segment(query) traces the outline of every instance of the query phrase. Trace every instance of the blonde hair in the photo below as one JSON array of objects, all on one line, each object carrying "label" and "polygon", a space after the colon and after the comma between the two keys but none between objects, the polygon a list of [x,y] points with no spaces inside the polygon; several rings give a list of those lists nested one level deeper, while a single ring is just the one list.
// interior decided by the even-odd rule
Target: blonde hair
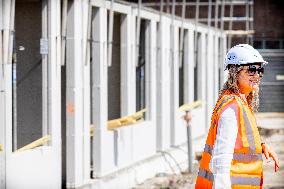
[{"label": "blonde hair", "polygon": [[[239,73],[243,68],[243,66],[231,65],[230,66],[228,70],[229,71],[227,80],[223,86],[219,94],[219,98],[226,93],[231,93],[238,94],[240,93],[237,80]],[[253,91],[248,95],[246,99],[250,108],[255,112],[259,111],[258,110],[259,104],[259,90],[257,87],[257,89]]]}]

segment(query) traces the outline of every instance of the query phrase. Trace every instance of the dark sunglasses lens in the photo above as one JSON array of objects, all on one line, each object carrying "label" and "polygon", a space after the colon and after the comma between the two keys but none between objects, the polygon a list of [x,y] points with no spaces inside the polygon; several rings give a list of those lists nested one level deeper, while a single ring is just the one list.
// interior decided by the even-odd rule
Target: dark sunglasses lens
[{"label": "dark sunglasses lens", "polygon": [[256,72],[256,67],[254,66],[249,66],[248,71],[249,75],[254,75]]},{"label": "dark sunglasses lens", "polygon": [[264,67],[259,67],[257,70],[256,67],[252,65],[253,66],[249,66],[248,70],[248,74],[251,75],[255,75],[257,71],[257,73],[258,73],[260,77],[262,77],[264,73]]},{"label": "dark sunglasses lens", "polygon": [[259,76],[262,77],[263,77],[264,71],[264,67],[260,67],[258,70]]}]

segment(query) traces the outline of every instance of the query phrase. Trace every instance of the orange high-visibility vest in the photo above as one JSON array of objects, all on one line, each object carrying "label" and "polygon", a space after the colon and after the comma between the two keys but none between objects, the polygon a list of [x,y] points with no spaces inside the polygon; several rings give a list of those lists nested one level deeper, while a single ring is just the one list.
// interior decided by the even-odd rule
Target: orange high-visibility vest
[{"label": "orange high-visibility vest", "polygon": [[229,106],[235,106],[237,113],[238,132],[234,150],[233,157],[231,164],[230,173],[232,189],[261,189],[263,181],[262,154],[261,139],[257,127],[256,121],[252,110],[247,103],[242,101],[240,97],[234,94],[227,92],[219,99],[212,114],[211,123],[204,150],[202,157],[198,174],[195,187],[197,189],[208,189],[212,188],[213,182],[213,175],[209,168],[209,164],[211,159],[212,152],[216,137],[217,133],[219,118],[221,113]]}]

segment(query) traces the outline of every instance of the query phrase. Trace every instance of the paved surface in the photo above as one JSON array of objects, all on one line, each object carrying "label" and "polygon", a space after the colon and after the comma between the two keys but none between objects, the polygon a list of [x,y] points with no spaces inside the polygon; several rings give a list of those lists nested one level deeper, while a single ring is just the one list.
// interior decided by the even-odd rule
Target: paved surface
[{"label": "paved surface", "polygon": [[[256,113],[257,121],[259,126],[260,134],[262,135],[262,139],[274,149],[278,156],[280,161],[280,168],[278,172],[274,173],[274,165],[272,161],[269,163],[264,162],[264,185],[263,189],[284,189],[284,113]],[[160,174],[155,177],[150,179],[146,181],[142,184],[136,186],[132,189],[193,189],[197,171],[197,165],[195,165],[195,170],[193,174],[184,173],[177,175],[170,175]]]},{"label": "paved surface", "polygon": [[263,168],[264,166],[264,189],[284,189],[284,113],[260,113],[256,115],[260,129],[259,129],[265,143],[269,144],[272,149],[276,152],[280,161],[280,169],[275,174],[274,169],[274,165],[272,162],[268,163],[267,164],[264,160]]}]

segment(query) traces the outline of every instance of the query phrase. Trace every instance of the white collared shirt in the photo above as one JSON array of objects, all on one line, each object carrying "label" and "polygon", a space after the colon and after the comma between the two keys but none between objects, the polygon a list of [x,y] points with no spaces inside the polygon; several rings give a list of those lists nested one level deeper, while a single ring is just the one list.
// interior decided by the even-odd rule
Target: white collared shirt
[{"label": "white collared shirt", "polygon": [[230,106],[224,110],[221,114],[219,119],[216,140],[213,147],[212,153],[212,157],[210,163],[210,168],[213,174],[214,178],[213,185],[212,189],[227,189],[231,188],[231,184],[230,173],[231,163],[233,156],[234,149],[238,131],[237,119],[235,109]]}]

